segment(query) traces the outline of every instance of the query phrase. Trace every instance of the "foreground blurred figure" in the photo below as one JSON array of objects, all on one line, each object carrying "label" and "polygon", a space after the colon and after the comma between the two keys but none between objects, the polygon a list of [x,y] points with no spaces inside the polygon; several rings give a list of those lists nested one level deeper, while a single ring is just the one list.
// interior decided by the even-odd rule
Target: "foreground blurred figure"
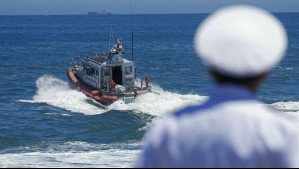
[{"label": "foreground blurred figure", "polygon": [[283,25],[271,14],[261,9],[250,6],[232,6],[221,9],[208,17],[197,30],[195,37],[195,46],[197,53],[209,70],[211,76],[215,79],[216,85],[205,104],[185,108],[177,112],[172,116],[158,121],[146,136],[146,145],[145,149],[135,167],[257,167],[299,167],[299,134],[296,127],[278,112],[271,109],[262,103],[256,100],[255,96],[261,83],[265,80],[270,70],[279,63],[285,54],[287,46],[287,36]]}]

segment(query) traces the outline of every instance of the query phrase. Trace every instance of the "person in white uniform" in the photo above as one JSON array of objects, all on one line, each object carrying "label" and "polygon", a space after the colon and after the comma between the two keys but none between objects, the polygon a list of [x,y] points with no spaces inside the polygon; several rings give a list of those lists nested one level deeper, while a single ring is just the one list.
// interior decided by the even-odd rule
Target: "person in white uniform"
[{"label": "person in white uniform", "polygon": [[265,10],[252,6],[238,5],[223,8],[208,16],[199,27],[195,35],[195,48],[198,55],[207,67],[216,84],[207,101],[202,104],[182,109],[170,116],[157,121],[146,135],[146,145],[134,167],[156,167],[161,168],[188,167],[253,167],[257,168],[288,167],[299,167],[299,135],[297,127],[284,116],[282,112],[275,111],[256,99],[256,94],[261,83],[265,80],[271,69],[277,65],[283,57],[287,48],[287,35],[282,23],[274,16]]}]

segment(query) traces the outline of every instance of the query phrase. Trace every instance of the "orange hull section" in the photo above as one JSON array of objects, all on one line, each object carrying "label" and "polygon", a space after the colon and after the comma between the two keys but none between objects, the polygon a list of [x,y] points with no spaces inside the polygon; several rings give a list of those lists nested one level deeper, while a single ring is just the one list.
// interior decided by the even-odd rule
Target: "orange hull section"
[{"label": "orange hull section", "polygon": [[74,74],[71,68],[70,68],[67,73],[69,79],[72,83],[74,85],[78,88],[85,94],[90,97],[104,105],[109,105],[113,103],[113,102],[117,100],[117,96],[101,95],[99,91],[91,87],[90,87],[83,83],[78,80]]}]

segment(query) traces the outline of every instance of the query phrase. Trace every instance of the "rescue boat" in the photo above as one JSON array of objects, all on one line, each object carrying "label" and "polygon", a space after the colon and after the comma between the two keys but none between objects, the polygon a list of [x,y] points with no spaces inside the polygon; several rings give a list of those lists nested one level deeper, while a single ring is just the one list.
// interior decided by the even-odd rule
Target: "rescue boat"
[{"label": "rescue boat", "polygon": [[74,87],[85,94],[86,96],[90,97],[104,106],[108,106],[114,102],[118,100],[122,100],[126,103],[130,103],[138,96],[146,93],[151,92],[151,88],[150,79],[148,76],[141,78],[140,84],[136,84],[135,79],[135,67],[134,62],[123,57],[124,51],[121,40],[119,38],[116,44],[111,48],[109,53],[105,55],[98,55],[87,57],[82,60],[78,57],[72,62],[72,66],[68,69],[67,74],[69,80]]}]

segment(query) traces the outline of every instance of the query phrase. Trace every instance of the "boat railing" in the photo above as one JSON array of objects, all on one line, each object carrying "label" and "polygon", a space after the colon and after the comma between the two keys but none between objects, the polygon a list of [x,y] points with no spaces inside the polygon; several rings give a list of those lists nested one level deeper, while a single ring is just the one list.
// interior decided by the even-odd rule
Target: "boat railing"
[{"label": "boat railing", "polygon": [[134,95],[135,98],[137,96],[135,91],[137,91],[133,89],[135,88],[130,87],[126,87],[126,89],[124,93],[122,93],[122,97],[123,95],[125,97]]},{"label": "boat railing", "polygon": [[80,65],[80,56],[79,56],[72,58],[71,62],[72,66]]}]

